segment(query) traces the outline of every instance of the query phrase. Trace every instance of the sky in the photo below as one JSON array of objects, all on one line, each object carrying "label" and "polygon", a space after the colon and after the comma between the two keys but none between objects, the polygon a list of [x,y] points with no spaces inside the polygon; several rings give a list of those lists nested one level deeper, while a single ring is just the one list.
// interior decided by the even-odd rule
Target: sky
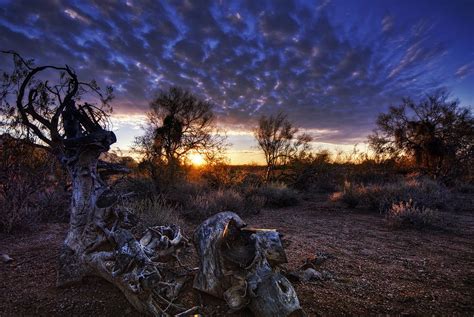
[{"label": "sky", "polygon": [[[295,125],[313,136],[315,148],[348,150],[358,143],[363,143],[374,127],[376,116],[405,97],[419,98],[438,88],[447,88],[466,107],[474,104],[474,0],[384,0],[222,1],[64,1],[54,0],[30,1],[0,0],[0,49],[16,51],[26,57],[35,59],[37,64],[66,64],[74,68],[83,80],[95,79],[103,86],[112,85],[115,91],[114,110],[112,117],[113,129],[118,138],[117,147],[127,154],[135,136],[142,134],[142,125],[150,102],[159,90],[165,90],[172,85],[180,86],[213,103],[219,128],[226,130],[230,147],[228,153],[233,164],[261,162],[262,157],[251,134],[259,115],[286,112]],[[0,68],[6,67],[8,61],[3,56],[0,60]]]}]

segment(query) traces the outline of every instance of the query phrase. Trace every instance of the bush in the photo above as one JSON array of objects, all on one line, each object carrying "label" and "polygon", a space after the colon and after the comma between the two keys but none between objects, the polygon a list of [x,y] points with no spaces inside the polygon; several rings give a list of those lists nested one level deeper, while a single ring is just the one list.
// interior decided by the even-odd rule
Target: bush
[{"label": "bush", "polygon": [[133,213],[139,217],[141,221],[144,226],[149,227],[160,225],[167,225],[174,224],[179,222],[179,209],[173,206],[166,201],[163,196],[159,195],[154,195],[156,196],[145,198],[140,198],[131,200],[126,203],[125,202],[125,206],[130,209]]},{"label": "bush", "polygon": [[386,220],[390,226],[399,228],[406,226],[413,226],[417,228],[432,227],[440,227],[443,222],[441,216],[437,210],[422,206],[418,206],[411,200],[407,202],[402,201],[397,203],[392,204],[386,215]]},{"label": "bush", "polygon": [[354,208],[358,206],[356,205],[359,205],[361,197],[360,192],[360,190],[355,186],[351,182],[345,181],[343,189],[343,191],[341,194],[341,201],[346,204],[349,208]]},{"label": "bush", "polygon": [[321,151],[321,152],[301,158],[295,159],[292,161],[289,167],[291,171],[287,181],[292,187],[301,191],[315,193],[313,192],[324,193],[334,191],[336,186],[335,175],[336,170],[334,165],[330,163],[330,153],[327,151]]},{"label": "bush", "polygon": [[40,216],[42,222],[55,222],[66,223],[69,221],[71,194],[59,186],[55,186],[55,188],[51,188],[40,193],[39,193],[35,203],[40,211],[39,217]]},{"label": "bush", "polygon": [[257,189],[258,195],[262,196],[265,202],[265,206],[270,207],[277,207],[275,208],[293,206],[298,204],[298,193],[293,189],[289,188],[283,183],[270,183]]},{"label": "bush", "polygon": [[341,201],[349,207],[353,208],[359,205],[363,205],[371,210],[378,211],[383,213],[389,210],[393,204],[402,201],[408,201],[412,200],[421,206],[436,209],[448,208],[451,195],[448,189],[444,186],[431,179],[411,176],[405,179],[391,183],[376,185],[354,185],[346,182],[342,192],[334,194],[330,197],[334,201]]},{"label": "bush", "polygon": [[69,207],[68,196],[64,189],[65,176],[55,158],[48,152],[42,149],[34,147],[24,140],[14,138],[4,133],[0,138],[0,232],[9,233],[18,229],[32,229],[40,221],[61,221],[67,219]]},{"label": "bush", "polygon": [[39,222],[40,218],[40,209],[32,203],[32,195],[24,192],[21,187],[21,184],[10,184],[9,189],[4,192],[0,199],[0,232],[10,233],[15,230],[21,229],[25,230],[29,230],[33,228],[35,224]]},{"label": "bush", "polygon": [[183,208],[183,215],[189,218],[198,219],[204,219],[216,213],[223,211],[232,211],[242,215],[251,213],[255,214],[259,212],[263,206],[264,201],[257,196],[252,194],[244,195],[234,189],[220,189],[216,191],[206,191],[193,196],[188,196],[187,200]]}]

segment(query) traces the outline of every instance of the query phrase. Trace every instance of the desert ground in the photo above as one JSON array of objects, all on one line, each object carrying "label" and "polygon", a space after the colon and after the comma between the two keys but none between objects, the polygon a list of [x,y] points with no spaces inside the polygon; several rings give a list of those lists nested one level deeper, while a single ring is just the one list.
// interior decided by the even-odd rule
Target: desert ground
[{"label": "desert ground", "polygon": [[[326,278],[315,281],[294,283],[302,306],[309,316],[346,315],[421,315],[472,316],[474,312],[474,213],[467,211],[450,212],[450,224],[447,229],[439,230],[393,229],[387,226],[382,215],[362,210],[350,210],[327,199],[326,195],[318,195],[291,208],[265,209],[260,214],[244,218],[248,224],[257,227],[278,229],[290,243],[286,250],[289,261],[285,268],[288,272],[298,269],[309,255],[324,255],[324,260],[316,268],[325,273]],[[19,235],[0,236],[0,250],[15,259],[9,264],[0,264],[0,316],[94,316],[137,316],[136,312],[121,293],[112,285],[100,279],[90,278],[83,283],[61,288],[55,286],[58,253],[67,230],[67,224],[41,224],[36,231]],[[201,305],[203,314],[207,316],[219,316],[225,312],[224,302],[197,294],[188,282],[182,301],[186,306]],[[188,254],[185,260],[194,265],[196,260],[193,254]],[[195,224],[189,224],[186,228],[188,235]],[[240,315],[248,315],[244,310]]]}]

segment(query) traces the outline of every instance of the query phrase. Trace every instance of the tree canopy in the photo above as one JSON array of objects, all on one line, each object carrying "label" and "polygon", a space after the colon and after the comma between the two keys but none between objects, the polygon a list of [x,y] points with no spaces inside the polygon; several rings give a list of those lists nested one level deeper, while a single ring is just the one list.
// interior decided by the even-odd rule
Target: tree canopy
[{"label": "tree canopy", "polygon": [[143,160],[147,163],[153,175],[158,167],[164,168],[170,178],[174,178],[177,171],[192,152],[197,152],[209,160],[214,158],[216,153],[222,150],[225,146],[225,138],[217,133],[212,103],[202,100],[189,92],[177,87],[172,87],[166,91],[160,91],[158,95],[150,104],[150,110],[147,114],[147,119],[144,135],[136,139],[136,147],[143,156]]},{"label": "tree canopy", "polygon": [[408,157],[413,159],[418,167],[436,176],[446,176],[453,173],[459,173],[465,167],[472,162],[474,151],[474,120],[470,109],[461,107],[458,100],[450,100],[447,93],[443,92],[430,95],[417,103],[406,97],[401,105],[390,107],[388,112],[379,115],[376,122],[376,128],[369,138],[369,144],[376,153],[384,155],[390,158]]},{"label": "tree canopy", "polygon": [[267,166],[266,179],[268,182],[273,177],[274,170],[278,167],[286,164],[298,156],[309,151],[309,143],[312,139],[308,134],[302,134],[297,136],[298,128],[295,127],[284,113],[277,113],[279,114],[268,116],[261,116],[258,122],[258,126],[254,129],[254,135],[260,147],[264,154]]}]

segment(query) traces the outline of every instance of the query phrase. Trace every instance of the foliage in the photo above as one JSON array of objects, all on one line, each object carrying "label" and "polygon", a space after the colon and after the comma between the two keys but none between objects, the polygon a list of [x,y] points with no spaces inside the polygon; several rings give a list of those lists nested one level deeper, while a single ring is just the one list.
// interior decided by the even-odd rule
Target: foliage
[{"label": "foliage", "polygon": [[355,208],[360,202],[360,194],[356,187],[353,184],[353,183],[345,181],[344,186],[342,194],[342,202],[343,202],[350,208]]},{"label": "foliage", "polygon": [[265,180],[270,182],[274,177],[274,172],[277,167],[287,165],[293,159],[305,156],[310,149],[309,144],[312,140],[310,136],[306,134],[296,135],[298,130],[289,120],[286,114],[280,113],[274,116],[263,116],[259,118],[258,127],[254,130],[254,134],[259,146],[264,153],[267,168]]},{"label": "foliage", "polygon": [[270,207],[276,207],[276,208],[293,206],[298,204],[298,193],[293,189],[287,187],[284,183],[280,183],[272,182],[274,183],[269,183],[257,189],[258,194],[264,198],[265,206]]},{"label": "foliage", "polygon": [[140,218],[141,224],[147,227],[151,227],[159,225],[167,225],[179,223],[177,208],[166,201],[164,197],[160,195],[154,195],[150,197],[138,197],[134,199],[131,199],[124,205]]},{"label": "foliage", "polygon": [[182,173],[182,168],[188,155],[193,151],[205,156],[209,160],[216,160],[225,147],[225,137],[218,135],[214,123],[215,117],[212,110],[213,104],[200,99],[189,92],[177,87],[173,87],[166,91],[161,91],[155,99],[150,103],[150,111],[147,115],[147,121],[144,135],[135,139],[136,149],[143,156],[142,167],[149,171],[151,176],[156,182],[163,181],[169,184],[176,180]]},{"label": "foliage", "polygon": [[264,204],[264,200],[257,195],[248,193],[247,195],[240,192],[235,189],[221,189],[217,190],[205,191],[192,196],[188,196],[184,203],[182,211],[183,215],[192,219],[202,220],[216,213],[223,211],[232,211],[241,215],[252,214],[259,213]]},{"label": "foliage", "polygon": [[4,133],[0,138],[0,232],[10,232],[17,229],[32,229],[35,224],[42,220],[53,221],[66,221],[68,214],[68,204],[69,196],[64,189],[65,178],[53,157],[46,151],[33,146],[28,142],[14,138]]},{"label": "foliage", "polygon": [[305,156],[292,159],[289,167],[290,173],[286,179],[289,184],[294,188],[302,191],[311,192],[325,192],[334,191],[335,187],[335,174],[337,167],[330,163],[330,153],[327,151],[321,151],[316,153],[309,153]]},{"label": "foliage", "polygon": [[407,201],[412,200],[421,206],[437,209],[442,209],[450,207],[451,194],[449,190],[443,185],[426,177],[418,177],[412,176],[400,180],[383,184],[359,185],[347,182],[344,185],[343,191],[332,195],[332,201],[341,201],[349,207],[353,208],[360,205],[368,208],[371,210],[383,213],[387,212],[392,205],[401,201]]},{"label": "foliage", "polygon": [[474,154],[474,119],[469,108],[460,108],[458,100],[450,101],[446,93],[443,92],[429,96],[417,104],[408,98],[403,100],[403,104],[390,108],[388,113],[381,114],[376,121],[377,127],[374,132],[369,138],[370,145],[376,153],[385,155],[391,158],[396,158],[404,155],[413,158],[417,166],[423,170],[435,176],[459,176],[471,165]]},{"label": "foliage", "polygon": [[434,227],[443,227],[443,220],[438,210],[422,206],[418,206],[411,200],[407,202],[401,201],[397,203],[392,204],[391,208],[387,211],[386,216],[387,221],[390,226],[398,228],[406,226],[413,226],[417,228]]}]

